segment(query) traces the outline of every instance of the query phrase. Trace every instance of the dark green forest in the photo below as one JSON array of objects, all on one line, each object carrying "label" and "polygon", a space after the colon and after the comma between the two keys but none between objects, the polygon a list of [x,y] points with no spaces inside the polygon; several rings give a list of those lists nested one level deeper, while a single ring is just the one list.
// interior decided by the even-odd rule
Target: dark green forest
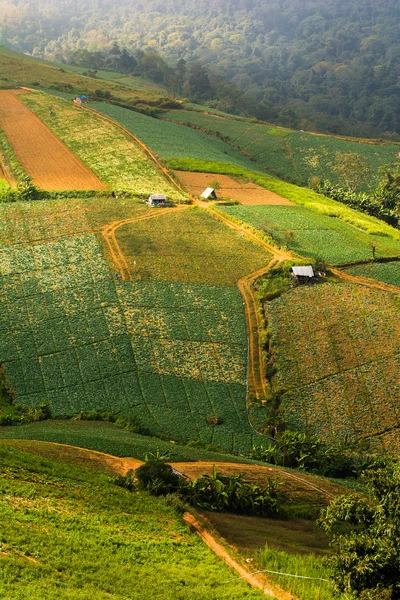
[{"label": "dark green forest", "polygon": [[[400,3],[396,0],[242,0],[212,0],[200,3],[193,0],[86,0],[14,0],[0,3],[1,43],[36,56],[58,61],[69,61],[76,50],[95,52],[109,51],[115,41],[129,52],[154,50],[159,58],[159,67],[165,60],[175,75],[175,80],[167,69],[159,68],[156,75],[182,95],[225,111],[238,110],[236,88],[242,92],[240,112],[291,127],[350,135],[381,136],[389,139],[400,133],[400,86],[399,73],[400,51]],[[196,91],[196,77],[190,78],[184,71],[192,68],[198,60],[206,68],[212,85]],[[223,80],[231,81],[236,87],[229,87]]]}]

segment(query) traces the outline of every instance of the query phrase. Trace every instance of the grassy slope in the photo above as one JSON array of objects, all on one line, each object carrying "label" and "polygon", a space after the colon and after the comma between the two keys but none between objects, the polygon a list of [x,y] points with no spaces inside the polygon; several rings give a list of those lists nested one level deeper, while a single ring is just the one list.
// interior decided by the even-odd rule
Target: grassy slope
[{"label": "grassy slope", "polygon": [[338,176],[334,169],[337,163],[337,153],[356,153],[366,157],[372,173],[363,181],[362,190],[375,186],[379,168],[384,165],[395,165],[400,145],[394,144],[357,140],[298,132],[283,128],[243,121],[232,118],[222,118],[196,111],[173,110],[163,114],[163,118],[201,128],[215,134],[221,134],[235,147],[241,150],[259,165],[290,181],[306,185],[313,176],[326,178],[335,183],[339,183]]},{"label": "grassy slope", "polygon": [[0,57],[2,69],[0,77],[0,86],[7,87],[13,87],[17,85],[29,86],[38,85],[44,88],[51,88],[60,89],[60,85],[66,92],[71,89],[73,93],[79,93],[94,94],[95,90],[100,89],[126,101],[133,100],[144,103],[148,102],[152,104],[156,103],[167,95],[163,89],[145,82],[143,86],[139,84],[137,87],[121,85],[116,82],[100,78],[93,78],[84,76],[78,73],[79,69],[70,69],[65,65],[57,65],[12,51],[0,45]]},{"label": "grassy slope", "polygon": [[186,446],[155,438],[134,434],[109,423],[80,421],[64,421],[51,420],[20,426],[9,426],[0,428],[0,439],[40,440],[44,441],[70,445],[106,453],[121,457],[128,456],[143,460],[148,453],[156,454],[158,450],[172,462],[197,461],[196,460],[250,463],[254,462],[244,458],[191,446]]},{"label": "grassy slope", "polygon": [[209,600],[220,598],[262,598],[261,592],[251,590],[244,582],[222,583],[232,578],[232,574],[188,528],[163,499],[156,499],[143,494],[133,494],[112,484],[106,476],[84,469],[60,464],[9,448],[1,447],[0,452],[1,474],[0,478],[1,494],[0,509],[2,525],[2,538],[0,580],[0,596],[10,598],[37,600],[45,597],[76,600],[118,598],[190,599]]}]

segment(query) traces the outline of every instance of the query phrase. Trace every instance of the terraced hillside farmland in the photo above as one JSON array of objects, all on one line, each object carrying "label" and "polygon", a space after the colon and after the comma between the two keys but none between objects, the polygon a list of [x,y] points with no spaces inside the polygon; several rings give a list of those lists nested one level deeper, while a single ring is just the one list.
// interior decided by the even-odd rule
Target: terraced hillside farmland
[{"label": "terraced hillside farmland", "polygon": [[101,190],[107,188],[63,143],[29,110],[21,103],[19,94],[15,91],[0,90],[0,125],[22,166],[39,188],[46,190]]},{"label": "terraced hillside farmland", "polygon": [[392,440],[385,449],[392,451],[400,450],[399,445],[391,445],[400,427],[399,395],[400,343],[399,307],[396,295],[366,287],[327,283],[322,285],[300,287],[268,303],[267,309],[278,372],[277,376],[279,384],[286,392],[282,404],[284,416],[291,427],[316,434],[333,443],[370,437],[382,448],[386,439],[381,435],[390,432]]},{"label": "terraced hillside farmland", "polygon": [[[374,236],[336,218],[323,215],[299,206],[259,206],[255,207],[235,206],[223,206],[222,210],[232,216],[252,225],[268,234],[280,245],[286,246],[298,254],[314,258],[320,258],[331,264],[342,265],[348,263],[372,260],[372,244],[376,244],[376,257],[395,257],[400,256],[400,240],[378,235]],[[393,229],[393,235],[398,233]]]},{"label": "terraced hillside farmland", "polygon": [[176,201],[185,201],[185,196],[174,186],[164,176],[137,145],[115,126],[92,113],[83,110],[62,99],[42,93],[35,93],[20,96],[24,103],[100,178],[116,191],[128,191],[134,194],[144,197],[154,192],[164,193],[170,198]]},{"label": "terraced hillside farmland", "polygon": [[[102,103],[90,103],[92,107],[102,114],[112,118],[141,140],[151,149],[164,159],[190,158],[200,160],[218,161],[228,164],[240,165],[244,168],[257,169],[257,165],[253,163],[238,150],[218,139],[205,133],[188,129],[187,127],[174,123],[170,123],[143,115],[139,113],[114,105]],[[260,171],[264,170],[260,167]]]},{"label": "terraced hillside farmland", "polygon": [[[70,415],[79,410],[103,409],[138,415],[143,426],[153,433],[163,433],[175,438],[196,439],[239,451],[249,450],[252,442],[252,431],[248,420],[246,398],[247,344],[242,299],[234,282],[247,268],[251,271],[268,262],[267,254],[197,209],[182,209],[168,222],[167,215],[148,219],[148,231],[161,232],[164,227],[154,225],[158,218],[166,220],[164,226],[177,243],[173,254],[165,253],[165,246],[156,244],[150,235],[145,248],[139,249],[145,233],[139,220],[137,233],[133,222],[125,234],[121,227],[121,246],[133,249],[139,268],[141,255],[147,262],[147,268],[138,273],[132,270],[132,281],[115,280],[103,257],[102,248],[90,224],[91,212],[98,228],[103,199],[97,199],[97,207],[74,201],[75,218],[57,220],[49,216],[49,203],[1,207],[3,232],[0,260],[3,302],[1,309],[1,360],[21,404],[32,405],[47,399],[56,415]],[[193,268],[194,274],[210,270],[208,285],[197,284],[185,277]],[[10,231],[9,216],[18,215],[18,234],[7,240]],[[197,236],[203,243],[202,254],[198,257],[188,242]],[[146,209],[131,201],[132,221]],[[219,261],[230,269],[230,280],[219,274]],[[212,415],[222,419],[222,424],[211,427],[205,420]],[[179,261],[183,265],[175,279],[171,274]],[[232,256],[244,257],[243,264],[236,264]],[[105,217],[109,214],[108,199],[105,204]],[[172,281],[165,281],[164,270]]]},{"label": "terraced hillside farmland", "polygon": [[163,114],[162,118],[189,125],[217,135],[221,135],[234,147],[239,149],[256,164],[274,173],[280,177],[301,185],[307,185],[312,177],[319,177],[328,179],[334,183],[340,183],[334,168],[337,164],[337,154],[348,153],[361,154],[368,162],[371,172],[369,177],[364,180],[363,189],[368,189],[375,186],[379,168],[384,165],[398,165],[399,144],[381,143],[372,141],[350,140],[343,138],[299,132],[288,129],[217,116],[196,111],[172,110]]}]

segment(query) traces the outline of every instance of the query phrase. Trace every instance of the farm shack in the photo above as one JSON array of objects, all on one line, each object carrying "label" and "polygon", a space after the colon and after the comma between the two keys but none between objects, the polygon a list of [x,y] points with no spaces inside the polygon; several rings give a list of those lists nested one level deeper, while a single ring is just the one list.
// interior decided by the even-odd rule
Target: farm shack
[{"label": "farm shack", "polygon": [[148,198],[147,202],[150,206],[155,207],[162,207],[167,205],[167,199],[165,195],[163,194],[151,194]]},{"label": "farm shack", "polygon": [[82,105],[88,103],[88,99],[86,95],[79,95],[75,97],[73,102],[81,106]]},{"label": "farm shack", "polygon": [[291,269],[291,274],[294,279],[299,283],[305,283],[313,281],[315,275],[312,266],[293,266]]},{"label": "farm shack", "polygon": [[200,197],[207,200],[211,198],[213,199],[217,199],[217,196],[214,188],[208,187],[201,195]]}]

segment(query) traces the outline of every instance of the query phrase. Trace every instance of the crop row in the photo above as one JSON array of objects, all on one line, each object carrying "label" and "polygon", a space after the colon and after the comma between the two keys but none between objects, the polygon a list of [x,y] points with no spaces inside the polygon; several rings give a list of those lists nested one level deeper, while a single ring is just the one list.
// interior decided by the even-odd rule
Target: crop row
[{"label": "crop row", "polygon": [[340,183],[335,167],[338,163],[338,154],[349,153],[361,154],[368,162],[371,172],[365,179],[363,184],[365,188],[374,187],[380,167],[391,164],[395,165],[398,148],[396,144],[376,144],[355,142],[349,140],[300,132],[237,120],[218,117],[194,111],[172,110],[164,114],[164,118],[180,123],[198,127],[217,135],[221,134],[227,138],[233,146],[245,151],[247,155],[259,165],[275,172],[280,176],[306,186],[313,177],[327,178],[334,183]]},{"label": "crop row", "polygon": [[222,209],[235,217],[246,222],[263,231],[275,239],[278,244],[285,246],[299,254],[313,258],[321,258],[332,264],[343,264],[372,259],[372,247],[375,243],[375,257],[400,256],[400,245],[398,241],[382,236],[378,238],[355,228],[351,225],[333,217],[317,213],[309,209],[297,206],[227,206]]},{"label": "crop row", "polygon": [[96,110],[118,122],[136,136],[154,151],[164,159],[187,158],[202,160],[216,161],[238,165],[247,168],[255,168],[255,165],[238,150],[230,146],[219,139],[202,132],[189,129],[185,126],[164,121],[143,115],[139,113],[110,104],[100,103],[91,104]]},{"label": "crop row", "polygon": [[117,191],[129,191],[140,196],[145,196],[155,191],[166,194],[170,198],[180,202],[185,199],[184,195],[176,189],[150,161],[139,147],[131,141],[115,127],[92,113],[86,111],[78,110],[69,103],[43,93],[36,93],[32,95],[21,96],[24,102],[98,177]]},{"label": "crop row", "polygon": [[363,276],[387,283],[393,285],[400,286],[400,262],[388,262],[386,263],[373,263],[356,267],[352,267],[349,271],[351,273],[358,276]]},{"label": "crop row", "polygon": [[278,367],[278,380],[287,391],[283,403],[283,408],[288,422],[300,429],[307,429],[334,442],[343,441],[346,437],[356,439],[366,435],[370,436],[394,426],[400,419],[398,404],[400,397],[398,378],[400,363],[400,327],[395,296],[382,291],[340,284],[326,284],[318,286],[299,288],[269,303],[268,312],[272,335],[272,342]]},{"label": "crop row", "polygon": [[[139,281],[133,282],[113,281],[95,235],[86,235],[29,246],[2,246],[0,257],[2,304],[0,310],[0,362],[4,362],[11,385],[15,388],[19,402],[29,405],[48,400],[56,415],[69,415],[81,410],[102,409],[136,415],[151,432],[215,443],[228,449],[250,449],[252,434],[247,415],[246,394],[247,344],[242,299],[236,288]],[[213,429],[205,420],[212,415],[220,417],[224,422]]]}]

